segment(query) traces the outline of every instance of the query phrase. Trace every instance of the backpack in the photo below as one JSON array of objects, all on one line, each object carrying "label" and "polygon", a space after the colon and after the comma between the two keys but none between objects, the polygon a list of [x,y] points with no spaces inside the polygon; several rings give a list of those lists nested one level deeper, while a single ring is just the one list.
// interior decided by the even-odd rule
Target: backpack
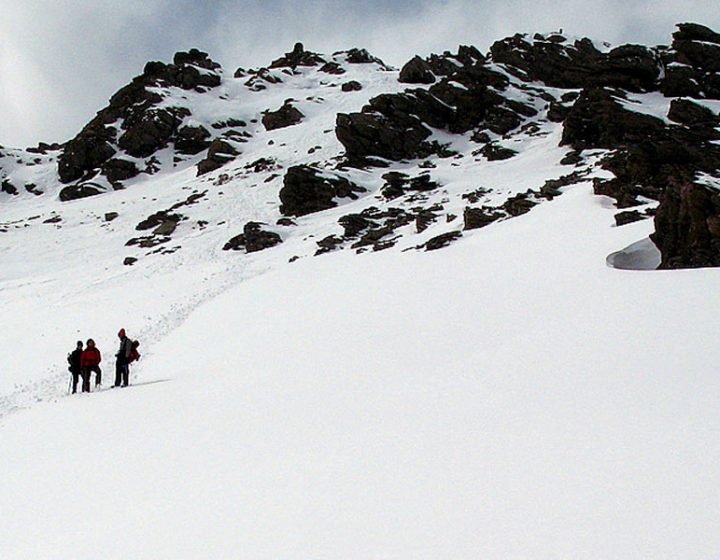
[{"label": "backpack", "polygon": [[130,352],[128,356],[128,363],[131,363],[140,359],[140,354],[137,349],[139,346],[139,341],[135,340],[131,342],[131,348]]}]

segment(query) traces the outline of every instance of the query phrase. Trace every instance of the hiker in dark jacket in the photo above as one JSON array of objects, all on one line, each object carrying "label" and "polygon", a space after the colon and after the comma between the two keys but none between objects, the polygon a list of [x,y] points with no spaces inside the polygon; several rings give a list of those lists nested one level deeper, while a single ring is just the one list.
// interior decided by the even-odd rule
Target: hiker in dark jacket
[{"label": "hiker in dark jacket", "polygon": [[82,390],[84,392],[90,392],[90,378],[91,372],[96,372],[96,386],[99,386],[101,382],[101,370],[99,367],[99,363],[101,363],[101,356],[100,352],[95,346],[94,339],[87,339],[86,348],[81,355],[81,368],[83,381]]},{"label": "hiker in dark jacket", "polygon": [[114,387],[118,387],[120,386],[127,387],[129,383],[129,368],[130,356],[132,348],[132,342],[126,335],[125,329],[121,328],[118,334],[120,341],[120,345],[117,353],[116,354],[116,373]]},{"label": "hiker in dark jacket", "polygon": [[68,354],[69,371],[71,372],[72,378],[72,392],[74,395],[77,391],[77,387],[81,370],[81,355],[83,351],[83,342],[78,340],[75,350]]}]

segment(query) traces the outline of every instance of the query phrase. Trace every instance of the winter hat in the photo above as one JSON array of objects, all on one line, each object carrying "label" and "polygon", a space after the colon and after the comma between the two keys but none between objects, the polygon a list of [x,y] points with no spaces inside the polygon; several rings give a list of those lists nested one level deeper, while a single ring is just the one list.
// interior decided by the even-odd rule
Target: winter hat
[{"label": "winter hat", "polygon": [[83,342],[81,341],[77,341],[76,345],[77,347],[81,347],[83,346]]},{"label": "winter hat", "polygon": [[122,338],[126,336],[126,333],[124,327],[123,329],[122,327],[118,333],[118,337]]}]

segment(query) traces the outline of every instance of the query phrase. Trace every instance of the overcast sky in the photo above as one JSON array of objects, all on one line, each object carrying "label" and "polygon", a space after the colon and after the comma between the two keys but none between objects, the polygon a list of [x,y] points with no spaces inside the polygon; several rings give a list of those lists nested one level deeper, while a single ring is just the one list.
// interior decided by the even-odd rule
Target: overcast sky
[{"label": "overcast sky", "polygon": [[121,86],[140,73],[147,60],[170,61],[174,52],[198,46],[228,69],[264,65],[290,49],[297,40],[316,52],[329,52],[355,46],[363,47],[397,67],[415,54],[455,50],[458,44],[472,44],[484,51],[493,41],[518,32],[564,30],[566,34],[586,35],[613,43],[669,44],[675,22],[697,21],[720,31],[720,0],[605,0],[560,2],[541,0],[303,0],[83,0],[0,0],[0,145],[27,146],[42,141],[64,141],[75,135]]}]

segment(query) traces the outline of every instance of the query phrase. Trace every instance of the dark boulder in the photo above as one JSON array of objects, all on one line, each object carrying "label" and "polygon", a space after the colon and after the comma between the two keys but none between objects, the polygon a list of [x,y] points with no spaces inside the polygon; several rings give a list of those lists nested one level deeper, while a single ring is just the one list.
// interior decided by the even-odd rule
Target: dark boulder
[{"label": "dark boulder", "polygon": [[647,216],[642,214],[636,210],[630,210],[617,213],[614,217],[616,224],[619,227],[645,219]]},{"label": "dark boulder", "polygon": [[221,167],[233,159],[238,153],[234,146],[222,139],[214,139],[209,147],[207,157],[199,162],[197,166],[197,176],[213,171]]},{"label": "dark boulder", "polygon": [[74,138],[67,143],[58,158],[58,173],[61,182],[66,183],[80,179],[87,173],[97,168],[114,155],[116,151],[110,142],[114,140],[114,131],[97,122],[92,121]]},{"label": "dark boulder", "polygon": [[101,194],[107,191],[103,187],[90,183],[85,183],[87,184],[73,185],[65,187],[59,192],[59,199],[63,202],[89,197]]},{"label": "dark boulder", "polygon": [[206,128],[200,125],[196,126],[187,125],[178,129],[175,136],[174,142],[176,151],[182,154],[190,155],[194,155],[201,152],[209,147],[211,143],[211,134]]},{"label": "dark boulder", "polygon": [[287,216],[300,216],[332,208],[336,206],[335,198],[345,198],[358,199],[357,193],[365,190],[342,177],[325,173],[308,166],[302,165],[288,168],[283,180],[284,185],[280,191],[279,195],[281,203],[280,212]]},{"label": "dark boulder", "polygon": [[151,156],[157,151],[165,147],[173,137],[185,116],[189,115],[189,111],[181,109],[166,109],[150,108],[144,111],[132,112],[123,123],[124,132],[117,144],[131,156],[142,158]]},{"label": "dark boulder", "polygon": [[684,182],[672,180],[665,189],[655,216],[655,232],[650,236],[662,255],[660,268],[670,269],[679,268],[713,267],[720,266],[720,192],[692,182]]},{"label": "dark boulder", "polygon": [[346,82],[341,85],[341,89],[343,92],[347,92],[358,91],[362,90],[362,85],[358,82],[354,80],[353,80]]},{"label": "dark boulder", "polygon": [[0,186],[0,191],[10,195],[15,195],[19,194],[17,188],[8,180],[3,180]]},{"label": "dark boulder", "polygon": [[272,62],[269,68],[289,68],[294,69],[299,66],[310,67],[317,66],[325,63],[326,62],[319,54],[308,51],[305,51],[303,44],[298,42],[295,45],[292,51],[287,53],[282,57]]},{"label": "dark boulder", "polygon": [[496,221],[504,216],[503,214],[486,208],[480,208],[466,207],[463,214],[464,222],[464,230],[470,230],[484,227]]},{"label": "dark boulder", "polygon": [[637,92],[656,90],[661,67],[659,59],[654,51],[643,46],[635,45],[624,45],[606,53],[599,51],[589,38],[571,41],[559,35],[546,36],[536,35],[532,40],[526,35],[518,34],[492,44],[490,51],[494,62],[507,65],[512,73],[528,81],[541,81],[550,86],[564,88],[580,88],[606,86],[613,87],[620,87]]},{"label": "dark boulder", "polygon": [[433,237],[422,246],[427,251],[437,250],[449,246],[453,242],[462,237],[462,232],[458,231],[453,231]]},{"label": "dark boulder", "polygon": [[588,148],[601,148],[612,149],[631,144],[637,144],[663,133],[665,126],[663,121],[652,116],[625,109],[618,101],[616,92],[603,88],[593,88],[583,91],[565,119],[561,144],[571,146],[577,150]]},{"label": "dark boulder", "polygon": [[135,228],[138,231],[144,231],[157,228],[163,224],[170,222],[179,223],[183,217],[182,215],[170,213],[166,211],[160,211],[151,215],[137,224]]},{"label": "dark boulder", "polygon": [[689,126],[711,131],[720,125],[720,116],[710,109],[704,106],[687,99],[673,99],[668,114],[669,119],[675,122]]},{"label": "dark boulder", "polygon": [[138,175],[140,171],[136,166],[134,162],[124,159],[114,158],[106,161],[102,166],[102,172],[112,184],[132,178]]},{"label": "dark boulder", "polygon": [[318,71],[326,73],[333,75],[341,75],[347,72],[340,64],[331,61],[324,64]]},{"label": "dark boulder", "polygon": [[243,249],[248,253],[261,251],[275,246],[282,243],[282,238],[276,232],[267,231],[262,229],[263,224],[256,222],[248,222],[243,229],[243,233],[230,239],[224,246],[222,250],[239,250]]},{"label": "dark boulder", "polygon": [[416,55],[401,68],[398,80],[403,83],[416,84],[433,84],[436,80],[436,79],[428,63],[420,57]]},{"label": "dark boulder", "polygon": [[385,67],[384,62],[380,59],[376,57],[371,54],[365,49],[352,48],[346,52],[346,61],[351,64],[366,64],[375,63]]},{"label": "dark boulder", "polygon": [[269,111],[264,114],[262,118],[262,122],[266,129],[269,131],[294,125],[302,121],[304,115],[287,100],[282,107],[275,111]]},{"label": "dark boulder", "polygon": [[686,23],[678,25],[678,30],[674,33],[672,46],[678,54],[677,60],[681,63],[687,64],[708,72],[720,72],[720,35],[707,27],[698,24]]},{"label": "dark boulder", "polygon": [[531,198],[530,194],[526,193],[518,193],[518,194],[507,199],[507,200],[501,207],[511,216],[515,217],[528,212],[539,203]]}]

